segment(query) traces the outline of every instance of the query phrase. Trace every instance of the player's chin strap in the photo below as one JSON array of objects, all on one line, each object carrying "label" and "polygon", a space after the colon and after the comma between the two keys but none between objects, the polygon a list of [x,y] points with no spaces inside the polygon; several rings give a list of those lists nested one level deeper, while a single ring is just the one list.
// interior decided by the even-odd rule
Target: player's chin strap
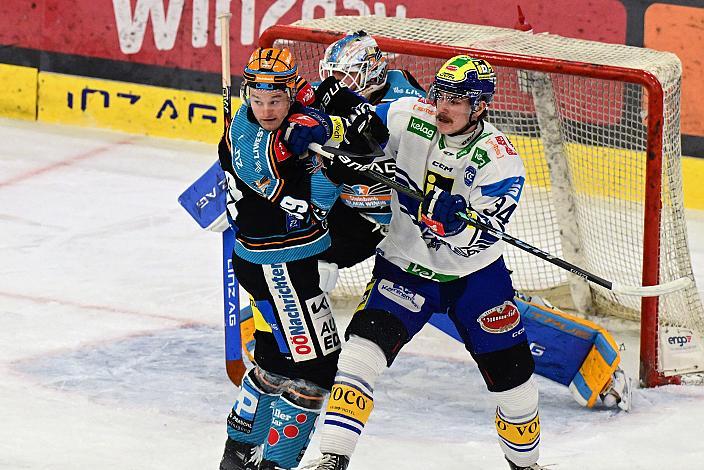
[{"label": "player's chin strap", "polygon": [[[458,212],[457,216],[464,220],[470,225],[503,240],[509,244],[585,279],[616,294],[640,297],[653,297],[671,293],[687,288],[693,284],[692,278],[684,277],[662,284],[647,286],[628,286],[604,279],[564,260],[559,258],[495,228],[471,216],[469,212]],[[364,175],[420,202],[424,199],[423,195],[369,168],[369,165],[361,165],[355,169]],[[313,143],[309,148],[324,157],[332,159],[338,158],[344,161],[351,161],[362,155],[328,146],[323,146]],[[371,153],[363,157],[380,156],[384,154],[383,150],[376,144]]]}]

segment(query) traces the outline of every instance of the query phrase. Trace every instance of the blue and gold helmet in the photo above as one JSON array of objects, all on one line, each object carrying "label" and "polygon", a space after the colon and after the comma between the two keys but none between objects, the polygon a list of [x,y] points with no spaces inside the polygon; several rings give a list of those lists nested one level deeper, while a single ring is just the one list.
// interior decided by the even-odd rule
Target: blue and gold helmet
[{"label": "blue and gold helmet", "polygon": [[295,99],[296,94],[297,66],[293,57],[288,49],[268,48],[257,48],[251,55],[244,69],[241,91],[241,98],[247,102],[250,88],[265,90],[281,90],[286,91],[291,101]]},{"label": "blue and gold helmet", "polygon": [[490,104],[493,98],[496,86],[496,75],[491,65],[483,59],[475,59],[465,55],[458,55],[446,61],[436,74],[428,95],[429,99],[436,102],[439,95],[457,99],[468,99],[473,113],[481,101]]}]

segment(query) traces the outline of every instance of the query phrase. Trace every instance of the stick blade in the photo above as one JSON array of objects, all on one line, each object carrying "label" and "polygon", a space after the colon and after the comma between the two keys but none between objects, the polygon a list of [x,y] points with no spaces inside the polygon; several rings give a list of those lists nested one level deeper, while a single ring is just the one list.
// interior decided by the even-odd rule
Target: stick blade
[{"label": "stick blade", "polygon": [[612,291],[617,294],[640,297],[653,297],[667,294],[681,290],[690,287],[694,281],[688,277],[683,277],[663,284],[661,284],[650,286],[626,286],[615,283],[613,284]]}]

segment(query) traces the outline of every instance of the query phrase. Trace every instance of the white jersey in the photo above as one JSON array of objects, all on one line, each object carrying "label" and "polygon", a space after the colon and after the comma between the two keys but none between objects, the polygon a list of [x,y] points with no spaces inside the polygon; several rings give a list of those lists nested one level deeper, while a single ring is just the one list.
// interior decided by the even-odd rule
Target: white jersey
[{"label": "white jersey", "polygon": [[[391,133],[387,148],[396,158],[396,181],[416,191],[427,193],[434,186],[465,198],[476,218],[504,232],[520,198],[525,178],[523,162],[506,136],[486,121],[470,134],[451,137],[439,134],[436,125],[436,108],[426,100],[415,98],[402,98],[394,102],[377,106],[377,113],[386,123]],[[435,234],[420,222],[418,202],[407,196],[394,192],[392,202],[392,218],[388,234],[378,247],[379,253],[385,258],[406,271],[437,281],[446,281],[475,272],[487,266],[503,255],[504,241],[468,226],[456,235],[441,237]]]}]

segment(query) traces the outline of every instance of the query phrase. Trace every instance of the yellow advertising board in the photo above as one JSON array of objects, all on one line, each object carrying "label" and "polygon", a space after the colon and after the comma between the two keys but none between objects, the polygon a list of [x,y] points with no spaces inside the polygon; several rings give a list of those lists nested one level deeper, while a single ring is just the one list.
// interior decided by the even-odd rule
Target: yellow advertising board
[{"label": "yellow advertising board", "polygon": [[5,64],[0,64],[0,103],[0,116],[16,119],[32,120],[36,120],[37,104],[37,76],[38,72],[36,68],[17,66]]},{"label": "yellow advertising board", "polygon": [[[218,142],[222,134],[223,124],[221,95],[180,90],[45,72],[39,72],[39,108],[38,119],[47,122],[92,127],[98,127],[133,133],[172,138],[178,138],[213,143]],[[233,108],[239,107],[239,99],[233,99]]]}]

